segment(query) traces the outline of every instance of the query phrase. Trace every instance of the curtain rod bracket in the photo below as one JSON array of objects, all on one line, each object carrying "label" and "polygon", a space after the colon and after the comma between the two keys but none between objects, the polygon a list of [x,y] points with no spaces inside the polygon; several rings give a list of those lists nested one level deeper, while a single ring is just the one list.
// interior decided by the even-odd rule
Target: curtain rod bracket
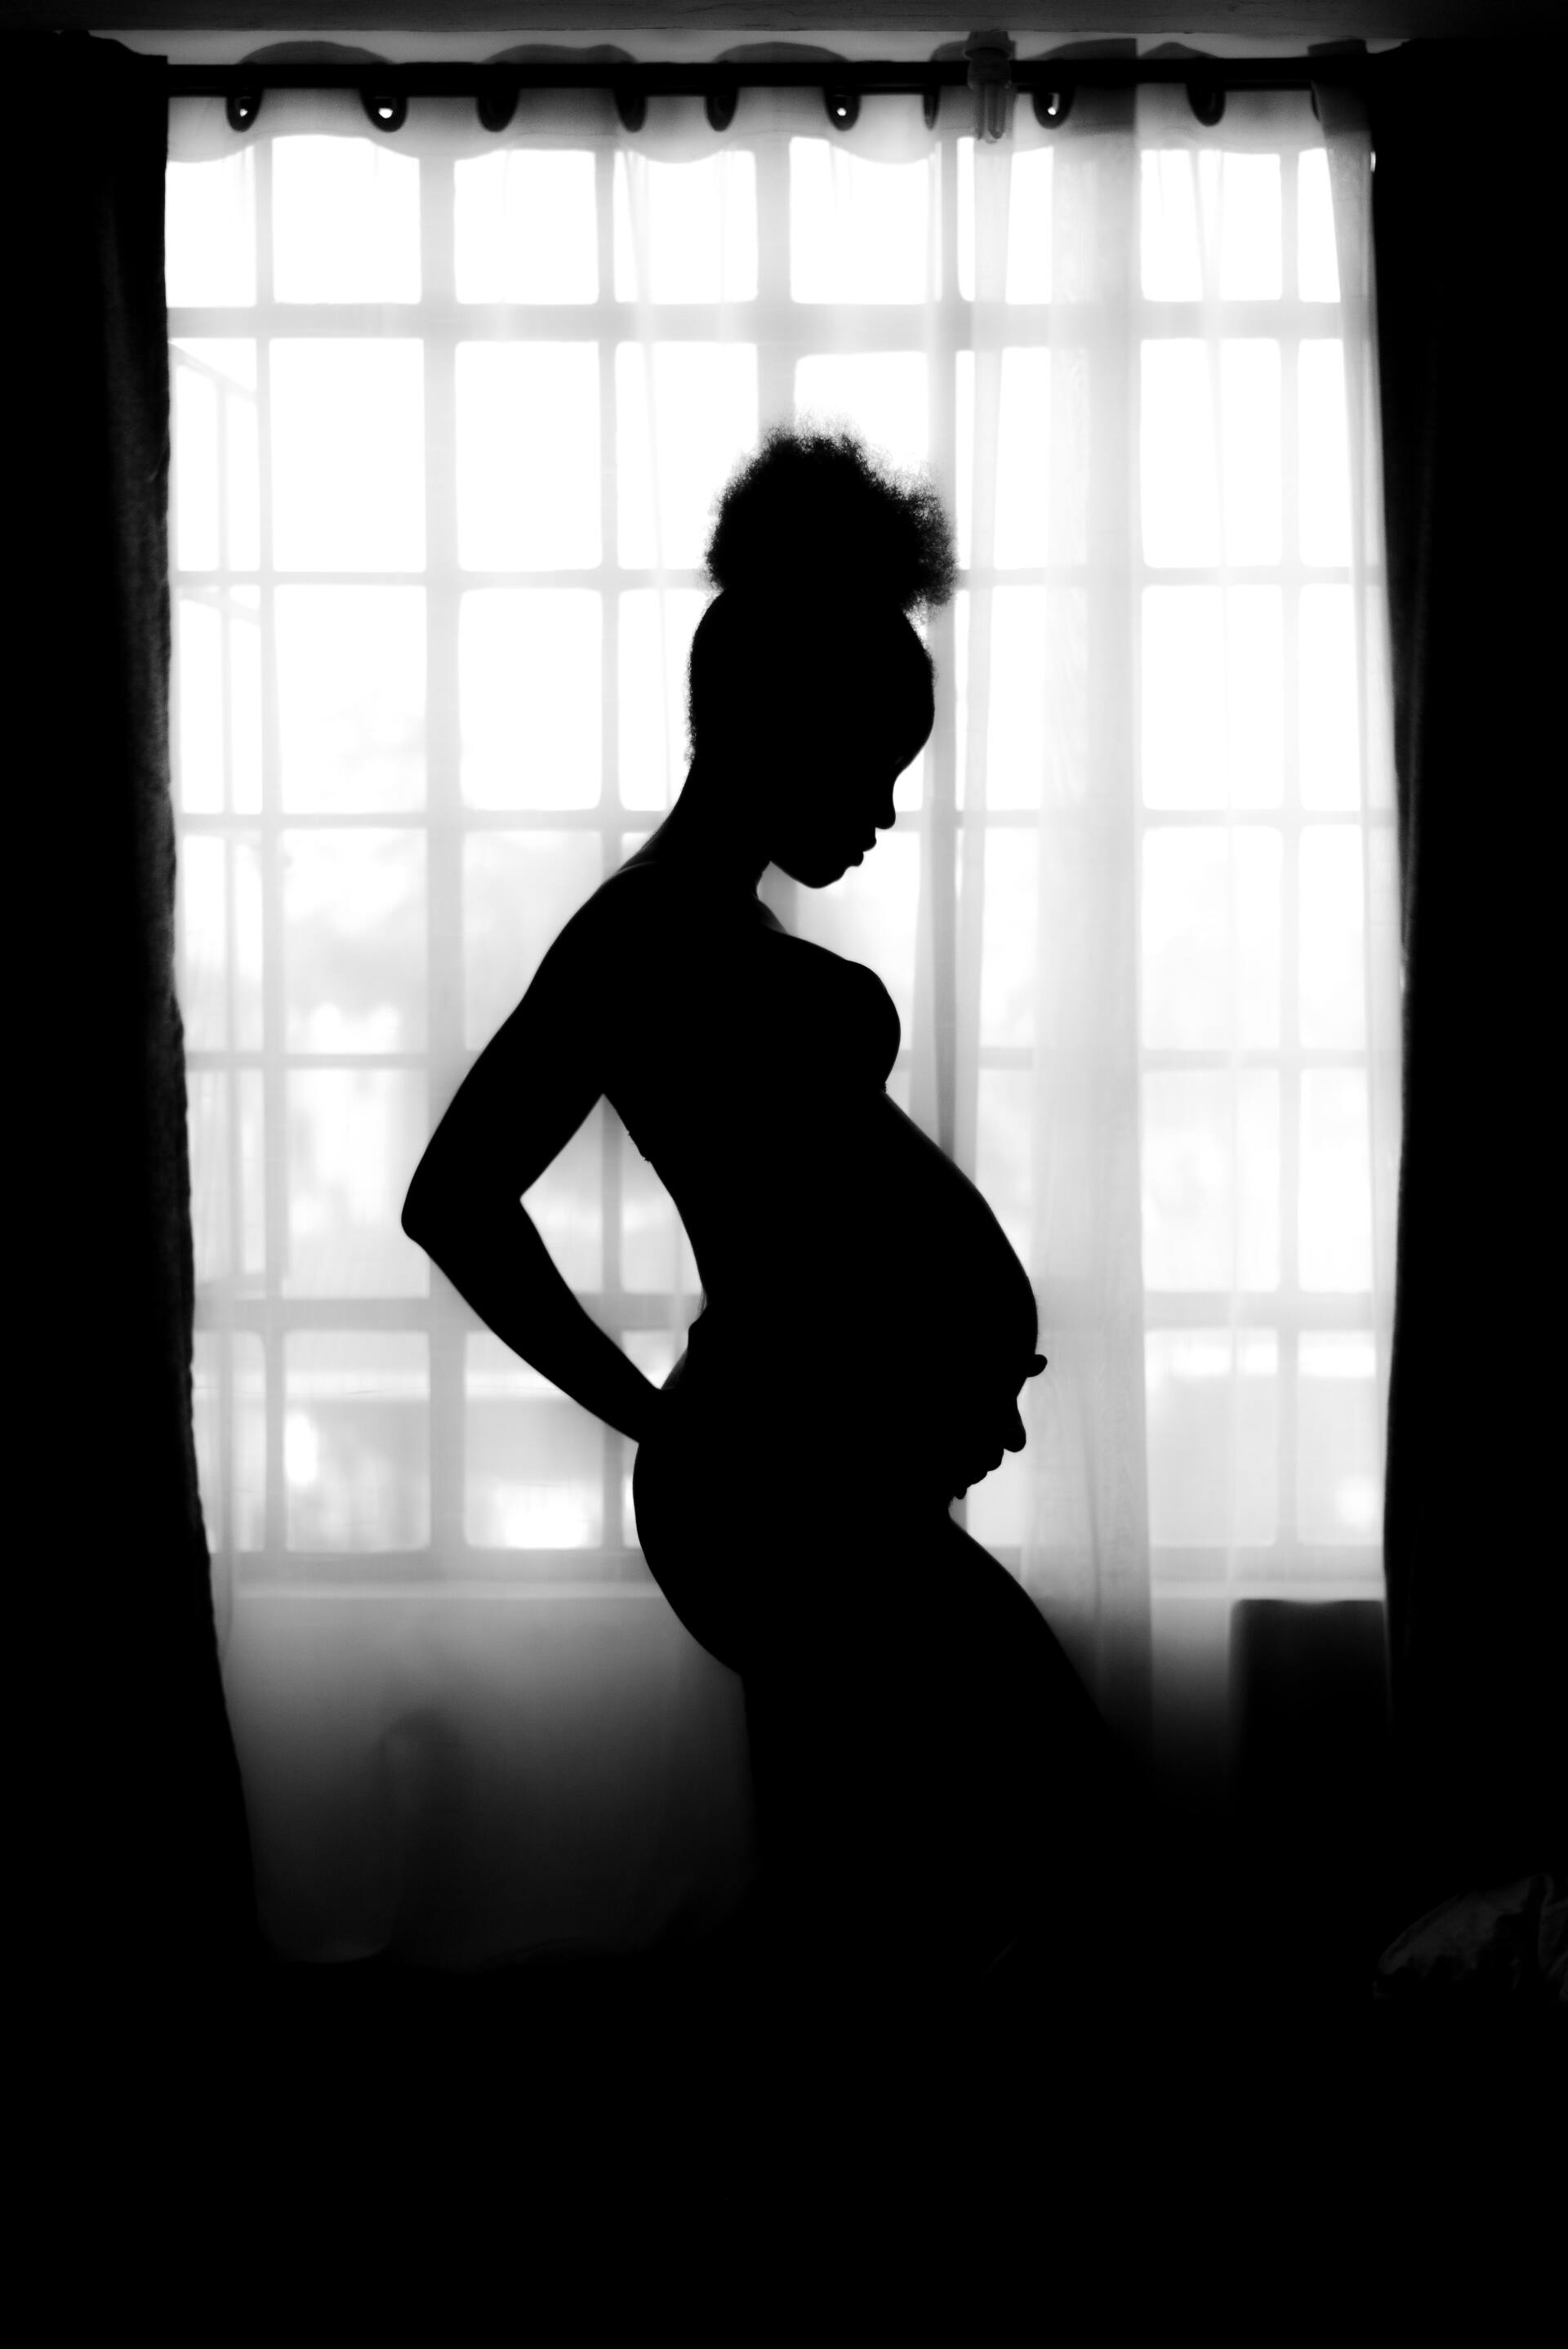
[{"label": "curtain rod bracket", "polygon": [[231,129],[237,132],[247,130],[253,126],[261,112],[263,100],[263,92],[259,88],[243,91],[232,91],[225,98],[224,103],[226,119]]},{"label": "curtain rod bracket", "polygon": [[728,129],[736,113],[738,97],[738,83],[733,74],[726,72],[719,75],[709,87],[705,100],[707,117],[711,129],[720,134]]},{"label": "curtain rod bracket", "polygon": [[1192,78],[1186,85],[1189,103],[1194,117],[1203,127],[1215,127],[1222,118],[1225,110],[1226,96],[1223,85],[1218,82]]},{"label": "curtain rod bracket", "polygon": [[630,134],[640,132],[645,126],[647,111],[647,95],[645,90],[628,78],[617,82],[614,88],[614,101],[617,117],[624,130]]},{"label": "curtain rod bracket", "polygon": [[822,93],[825,109],[830,122],[838,129],[846,130],[853,128],[858,119],[861,109],[861,97],[858,91],[842,87],[825,85]]},{"label": "curtain rod bracket", "polygon": [[995,142],[1006,136],[1012,87],[1013,40],[1006,31],[995,30],[973,34],[965,46],[968,86],[975,99],[975,136],[977,141]]},{"label": "curtain rod bracket", "polygon": [[1066,121],[1072,109],[1074,91],[1072,82],[1064,79],[1054,88],[1037,83],[1033,91],[1033,108],[1036,119],[1042,127],[1055,128]]}]

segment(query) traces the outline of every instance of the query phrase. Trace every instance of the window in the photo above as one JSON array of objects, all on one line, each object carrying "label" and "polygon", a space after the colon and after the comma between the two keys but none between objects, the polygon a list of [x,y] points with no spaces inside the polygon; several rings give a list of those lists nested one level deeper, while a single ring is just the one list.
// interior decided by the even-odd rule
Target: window
[{"label": "window", "polygon": [[[709,499],[763,424],[796,412],[845,412],[900,461],[932,461],[956,510],[962,590],[929,626],[944,690],[936,735],[900,787],[898,829],[830,892],[766,886],[790,926],[873,964],[898,1002],[905,1040],[891,1087],[972,1170],[1026,1261],[1039,1209],[1034,1143],[1043,1060],[1040,937],[1073,914],[1047,844],[1123,805],[1136,945],[1149,1515],[1156,1580],[1380,1590],[1381,1422],[1369,1167],[1367,910],[1392,891],[1392,816],[1361,762],[1343,333],[1325,152],[1300,126],[1252,152],[1141,134],[1127,221],[1130,283],[1078,262],[1047,136],[1011,156],[1004,251],[977,253],[975,152],[948,118],[922,154],[874,162],[822,136],[747,138],[686,162],[562,137],[455,157],[399,151],[396,138],[267,135],[169,171],[179,915],[196,1201],[198,1439],[212,1549],[251,1577],[315,1581],[636,1578],[629,1451],[480,1328],[397,1226],[405,1185],[436,1118],[564,918],[656,822],[684,774],[684,679]],[[603,1102],[526,1202],[585,1306],[656,1380],[698,1303],[695,1271],[670,1200]],[[1016,1568],[1032,1508],[1029,1454],[970,1495],[970,1527]]]}]

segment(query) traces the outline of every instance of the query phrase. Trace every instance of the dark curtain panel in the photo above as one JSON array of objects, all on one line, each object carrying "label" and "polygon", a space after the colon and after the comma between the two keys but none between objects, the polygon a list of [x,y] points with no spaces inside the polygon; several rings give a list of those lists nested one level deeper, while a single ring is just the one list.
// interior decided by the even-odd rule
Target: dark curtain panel
[{"label": "dark curtain panel", "polygon": [[174,1987],[184,2002],[253,1958],[255,1931],[245,1813],[222,1690],[191,1423],[192,1274],[182,1036],[173,982],[174,844],[169,780],[168,376],[163,265],[164,63],[84,36],[15,35],[0,44],[5,102],[4,231],[15,303],[6,366],[13,473],[7,744],[29,852],[12,861],[13,909],[33,918],[16,1021],[26,1073],[13,1157],[26,1203],[13,1226],[24,1310],[16,1342],[28,1384],[27,1441],[12,1465],[13,1572],[39,1612],[19,1678],[31,1748],[26,1809],[41,1847],[25,1925],[48,1971],[89,1978],[88,1997]]},{"label": "dark curtain panel", "polygon": [[1561,791],[1558,466],[1562,361],[1552,357],[1562,305],[1561,48],[1419,42],[1378,61],[1373,86],[1374,206],[1403,885],[1405,1111],[1387,1511],[1392,1713],[1412,1909],[1543,1867],[1565,1844],[1560,1805],[1564,1661],[1556,1624],[1562,1567],[1556,1391],[1561,1385],[1558,980],[1546,977],[1547,949],[1563,930],[1562,877],[1549,847]]}]

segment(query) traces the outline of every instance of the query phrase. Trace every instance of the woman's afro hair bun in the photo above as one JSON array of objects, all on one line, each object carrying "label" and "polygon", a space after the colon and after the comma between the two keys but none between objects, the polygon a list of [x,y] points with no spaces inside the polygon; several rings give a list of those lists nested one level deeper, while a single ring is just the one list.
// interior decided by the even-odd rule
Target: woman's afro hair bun
[{"label": "woman's afro hair bun", "polygon": [[819,597],[827,580],[843,595],[892,600],[902,611],[946,603],[954,589],[955,564],[951,529],[935,487],[922,476],[899,474],[873,455],[850,429],[813,430],[780,426],[769,431],[722,492],[706,558],[707,574],[719,591],[788,596],[802,592]]}]

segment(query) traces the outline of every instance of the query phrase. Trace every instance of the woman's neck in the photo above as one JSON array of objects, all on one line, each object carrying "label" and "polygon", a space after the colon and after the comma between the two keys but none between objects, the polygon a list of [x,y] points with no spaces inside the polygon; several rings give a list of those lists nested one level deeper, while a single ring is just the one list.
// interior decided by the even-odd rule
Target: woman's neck
[{"label": "woman's neck", "polygon": [[755,803],[749,779],[738,771],[695,759],[675,804],[654,835],[659,854],[714,885],[754,895],[770,860],[757,826],[747,820]]}]

